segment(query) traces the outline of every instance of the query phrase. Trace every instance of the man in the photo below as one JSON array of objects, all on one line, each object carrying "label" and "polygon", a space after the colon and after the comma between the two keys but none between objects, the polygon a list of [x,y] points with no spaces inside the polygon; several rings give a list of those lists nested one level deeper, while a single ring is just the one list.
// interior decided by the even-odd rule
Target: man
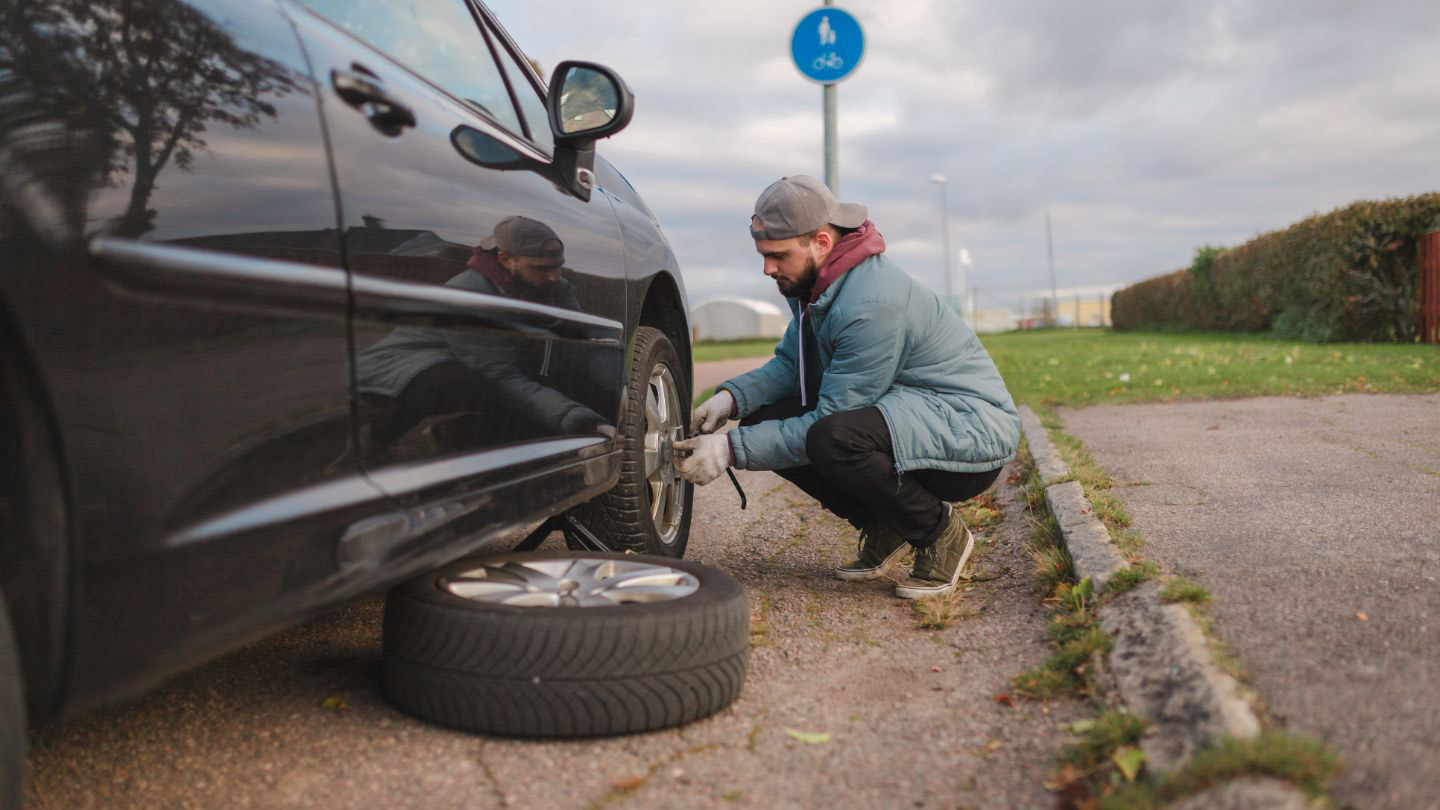
[{"label": "man", "polygon": [[[767,365],[726,382],[692,414],[694,437],[674,444],[690,455],[678,463],[680,474],[693,483],[706,485],[730,466],[778,472],[860,531],[858,558],[834,571],[843,580],[876,579],[888,573],[909,546],[916,550],[914,569],[894,590],[902,599],[939,595],[952,591],[973,549],[975,539],[951,505],[984,492],[1014,455],[1020,435],[1016,407],[988,353],[952,309],[884,256],[884,241],[862,205],[839,203],[825,185],[811,176],[783,177],[759,195],[750,229],[765,270],[791,305],[794,318]],[[729,418],[741,418],[740,426],[726,434],[715,433]]]},{"label": "man", "polygon": [[[517,341],[504,336],[420,327],[401,327],[360,353],[357,359],[357,387],[361,394],[382,404],[381,417],[372,427],[372,438],[382,446],[392,445],[424,420],[458,413],[489,412],[497,425],[502,412],[509,420],[532,423],[544,433],[614,435],[614,427],[600,414],[554,387],[547,376],[555,341]],[[473,251],[465,270],[447,281],[445,286],[575,310],[581,309],[575,287],[560,274],[565,262],[564,247],[556,232],[543,222],[517,215],[503,218]]]}]

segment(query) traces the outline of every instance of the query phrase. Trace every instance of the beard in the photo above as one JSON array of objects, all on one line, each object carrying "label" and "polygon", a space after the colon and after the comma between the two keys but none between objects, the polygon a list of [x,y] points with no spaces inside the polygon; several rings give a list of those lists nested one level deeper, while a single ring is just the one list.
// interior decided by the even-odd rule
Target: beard
[{"label": "beard", "polygon": [[781,295],[787,298],[798,299],[808,299],[818,277],[818,264],[812,256],[807,259],[807,263],[799,279],[793,282],[780,278],[776,278],[776,285]]}]

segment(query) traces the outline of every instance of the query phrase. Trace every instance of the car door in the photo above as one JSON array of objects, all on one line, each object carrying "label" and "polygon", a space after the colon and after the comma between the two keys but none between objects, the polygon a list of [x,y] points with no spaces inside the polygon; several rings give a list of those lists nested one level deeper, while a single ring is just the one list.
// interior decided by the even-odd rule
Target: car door
[{"label": "car door", "polygon": [[538,93],[511,53],[493,50],[498,43],[478,8],[465,0],[403,0],[360,4],[345,0],[297,0],[292,12],[316,73],[326,82],[322,102],[338,185],[347,264],[352,274],[354,313],[352,333],[361,461],[371,479],[406,509],[403,524],[376,529],[397,543],[463,519],[492,533],[593,492],[616,474],[615,430],[621,399],[626,308],[624,255],[617,220],[605,194],[581,201],[540,171],[550,161],[547,121],[538,119]]},{"label": "car door", "polygon": [[[336,573],[336,540],[346,526],[386,499],[361,473],[352,439],[347,320],[349,300],[316,90],[294,29],[275,2],[236,3],[219,0],[71,0],[17,6],[6,22],[29,36],[6,38],[4,120],[31,122],[0,141],[8,166],[31,164],[37,215],[54,209],[56,248],[5,234],[3,298],[16,316],[20,338],[8,351],[28,352],[54,419],[74,540],[73,571],[63,592],[71,599],[68,686],[80,704],[157,679],[311,607]],[[58,689],[58,677],[30,688]],[[27,588],[5,583],[12,598]]]}]

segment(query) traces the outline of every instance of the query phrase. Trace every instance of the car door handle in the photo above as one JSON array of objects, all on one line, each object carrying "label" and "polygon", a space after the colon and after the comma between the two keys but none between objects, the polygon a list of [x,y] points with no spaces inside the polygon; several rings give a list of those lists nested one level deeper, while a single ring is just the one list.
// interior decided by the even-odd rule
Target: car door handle
[{"label": "car door handle", "polygon": [[357,71],[344,71],[332,69],[332,84],[337,94],[349,105],[361,111],[374,126],[383,133],[390,136],[398,135],[403,127],[414,127],[418,124],[413,110],[388,93],[377,78]]}]

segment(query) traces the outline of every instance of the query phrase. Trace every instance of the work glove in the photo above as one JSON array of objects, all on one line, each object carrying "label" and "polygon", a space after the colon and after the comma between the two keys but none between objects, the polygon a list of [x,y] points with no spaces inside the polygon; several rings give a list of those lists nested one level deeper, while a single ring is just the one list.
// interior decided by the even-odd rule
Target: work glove
[{"label": "work glove", "polygon": [[676,469],[685,480],[697,485],[705,485],[719,477],[730,465],[730,443],[727,435],[708,434],[673,442],[673,448],[689,454],[676,460]]},{"label": "work glove", "polygon": [[709,434],[722,427],[735,411],[735,401],[733,396],[727,389],[721,389],[693,411],[690,427],[692,433]]}]

